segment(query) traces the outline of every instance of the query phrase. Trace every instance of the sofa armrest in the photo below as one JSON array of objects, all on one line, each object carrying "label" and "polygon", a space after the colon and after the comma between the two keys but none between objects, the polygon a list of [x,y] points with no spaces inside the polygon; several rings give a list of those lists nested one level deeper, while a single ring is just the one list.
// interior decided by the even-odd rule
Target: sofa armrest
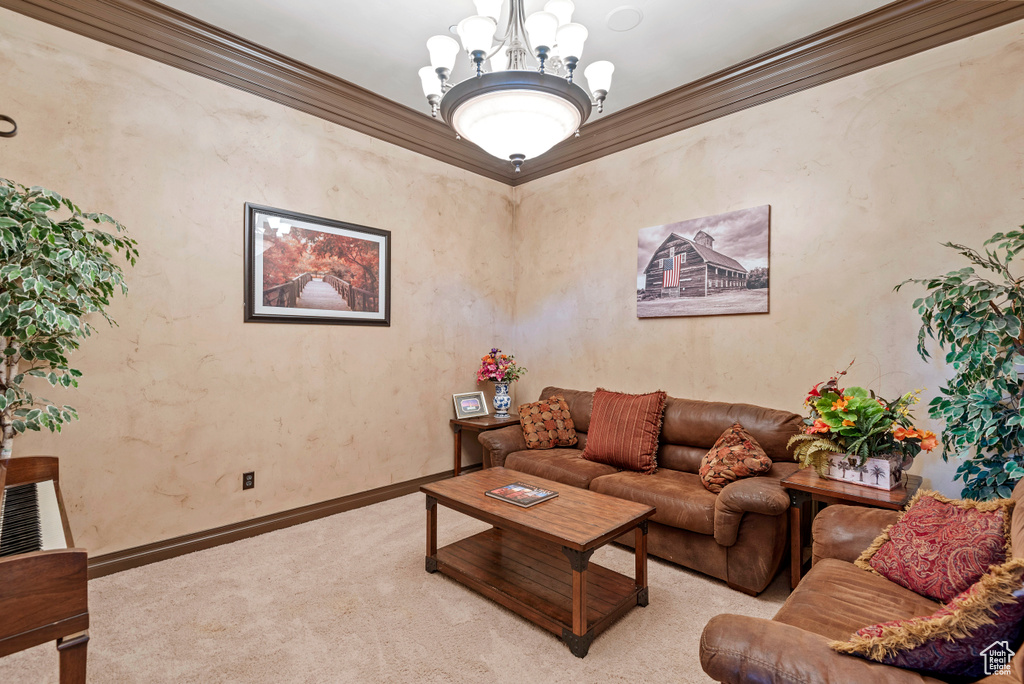
[{"label": "sofa armrest", "polygon": [[760,618],[725,614],[711,618],[700,638],[700,663],[706,674],[724,684],[755,683],[806,684],[848,684],[854,682],[870,682],[874,684],[940,684],[940,680],[924,676],[917,673],[838,653],[828,647],[829,640],[825,637],[790,625]]},{"label": "sofa armrest", "polygon": [[527,450],[527,446],[521,425],[516,425],[494,430],[485,431],[478,434],[478,441],[484,448],[484,467],[502,467],[508,454],[517,451]]},{"label": "sofa armrest", "polygon": [[738,538],[739,529],[744,513],[756,513],[771,516],[777,516],[785,513],[790,505],[790,498],[777,479],[765,477],[752,477],[738,480],[726,485],[719,494],[715,503],[714,522],[714,538],[721,546],[732,546]]},{"label": "sofa armrest", "polygon": [[887,527],[895,522],[900,515],[900,511],[844,505],[829,505],[814,518],[812,533],[813,539],[812,564],[826,558],[832,558],[849,562],[855,561]]}]

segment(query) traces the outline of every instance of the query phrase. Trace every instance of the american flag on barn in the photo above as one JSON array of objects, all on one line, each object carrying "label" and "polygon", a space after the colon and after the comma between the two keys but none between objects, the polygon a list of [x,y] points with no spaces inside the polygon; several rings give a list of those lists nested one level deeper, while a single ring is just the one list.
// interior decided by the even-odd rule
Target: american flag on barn
[{"label": "american flag on barn", "polygon": [[681,254],[669,258],[663,259],[663,288],[675,287],[679,287],[680,279],[680,271],[682,256]]}]

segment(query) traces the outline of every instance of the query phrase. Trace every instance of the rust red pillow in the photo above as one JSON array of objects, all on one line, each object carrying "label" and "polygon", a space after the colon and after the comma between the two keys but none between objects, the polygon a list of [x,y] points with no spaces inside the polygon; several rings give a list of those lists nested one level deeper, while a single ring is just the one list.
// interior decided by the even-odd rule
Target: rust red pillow
[{"label": "rust red pillow", "polygon": [[702,459],[699,471],[701,481],[706,489],[717,494],[728,484],[739,479],[755,476],[771,469],[772,461],[758,443],[739,423],[735,423],[722,434],[715,444]]},{"label": "rust red pillow", "polygon": [[585,447],[581,457],[585,459],[637,472],[652,473],[656,468],[656,458],[666,397],[665,392],[659,391],[647,394],[635,395],[613,392],[598,388],[595,392],[590,424]]},{"label": "rust red pillow", "polygon": [[519,406],[518,410],[524,435],[528,449],[547,449],[572,446],[577,443],[577,436],[567,403],[562,396],[556,395],[547,399]]},{"label": "rust red pillow", "polygon": [[1006,562],[1009,549],[1009,527],[1014,500],[1006,499],[985,502],[949,499],[934,491],[921,491],[914,497],[896,523],[887,528],[856,561],[857,566],[882,576],[921,595],[941,601],[949,601],[978,581],[991,566]]},{"label": "rust red pillow", "polygon": [[860,629],[848,641],[829,643],[834,650],[894,666],[943,677],[959,676],[974,679],[993,672],[985,672],[986,659],[982,654],[999,643],[1018,644],[1024,613],[1024,559],[1017,558],[999,566],[994,566],[974,584],[931,615],[877,624]]}]

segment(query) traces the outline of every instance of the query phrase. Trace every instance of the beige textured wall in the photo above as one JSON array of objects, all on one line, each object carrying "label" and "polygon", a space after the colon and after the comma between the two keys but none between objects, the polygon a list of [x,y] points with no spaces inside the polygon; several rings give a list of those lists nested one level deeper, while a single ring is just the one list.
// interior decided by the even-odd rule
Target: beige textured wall
[{"label": "beige textured wall", "polygon": [[[116,300],[111,311],[121,326],[86,341],[74,361],[86,373],[79,389],[59,398],[78,407],[82,419],[60,435],[18,438],[14,454],[49,453],[60,455],[65,496],[76,541],[97,555],[451,469],[451,392],[474,390],[477,356],[507,336],[511,312],[511,253],[492,248],[508,237],[513,195],[508,187],[244,93],[0,9],[0,110],[19,121],[19,136],[0,142],[0,174],[25,184],[52,187],[90,210],[110,212],[129,227],[143,256],[129,276],[130,296]],[[392,327],[242,324],[243,204],[246,200],[392,231]],[[248,469],[257,472],[256,489],[242,493],[239,476]]]},{"label": "beige textured wall", "polygon": [[[129,226],[144,256],[129,278],[132,292],[111,308],[121,327],[101,330],[74,359],[86,374],[80,389],[58,398],[78,406],[83,419],[61,435],[20,437],[15,452],[60,454],[68,511],[79,543],[100,554],[450,469],[450,393],[471,390],[478,355],[493,344],[503,344],[530,369],[515,399],[530,400],[545,384],[644,391],[659,387],[677,396],[749,401],[798,411],[805,388],[857,356],[850,380],[888,394],[925,385],[931,397],[947,371],[914,355],[913,291],[892,294],[894,283],[960,265],[938,243],[950,239],[978,244],[991,233],[1024,221],[1024,81],[1024,26],[1012,25],[766,105],[513,189],[288,109],[0,9],[0,110],[20,121],[18,137],[0,141],[0,175],[57,189],[91,210],[109,211]],[[242,205],[247,200],[393,231],[393,326],[386,328],[242,324]],[[637,320],[634,298],[636,236],[639,228],[758,205],[772,204],[771,315]],[[941,490],[955,494],[951,468],[931,456],[916,466]],[[240,492],[240,472],[256,470],[257,489]]]},{"label": "beige textured wall", "polygon": [[[532,398],[547,384],[641,392],[660,388],[676,396],[756,403],[800,412],[806,389],[857,357],[848,382],[873,387],[887,397],[920,386],[934,396],[947,371],[941,364],[926,364],[914,353],[918,321],[910,306],[921,290],[891,291],[904,278],[934,275],[962,264],[938,243],[951,240],[979,246],[989,235],[1024,223],[1024,24],[1019,22],[697,127],[519,187],[515,230],[517,338],[515,352],[531,370],[519,388],[520,397]],[[635,304],[635,270],[638,229],[765,204],[771,204],[771,314],[637,320]],[[958,495],[951,466],[930,455],[914,465],[939,490]]]}]

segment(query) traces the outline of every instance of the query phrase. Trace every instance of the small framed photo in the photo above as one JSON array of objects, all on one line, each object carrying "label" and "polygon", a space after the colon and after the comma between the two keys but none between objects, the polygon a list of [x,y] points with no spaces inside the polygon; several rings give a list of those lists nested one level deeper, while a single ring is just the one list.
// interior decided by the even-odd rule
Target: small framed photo
[{"label": "small framed photo", "polygon": [[481,390],[476,392],[462,393],[453,395],[454,402],[457,419],[463,419],[484,416],[488,415],[487,405],[484,394]]},{"label": "small framed photo", "polygon": [[390,326],[390,267],[391,235],[389,231],[252,204],[245,203],[245,322],[309,323]]}]

